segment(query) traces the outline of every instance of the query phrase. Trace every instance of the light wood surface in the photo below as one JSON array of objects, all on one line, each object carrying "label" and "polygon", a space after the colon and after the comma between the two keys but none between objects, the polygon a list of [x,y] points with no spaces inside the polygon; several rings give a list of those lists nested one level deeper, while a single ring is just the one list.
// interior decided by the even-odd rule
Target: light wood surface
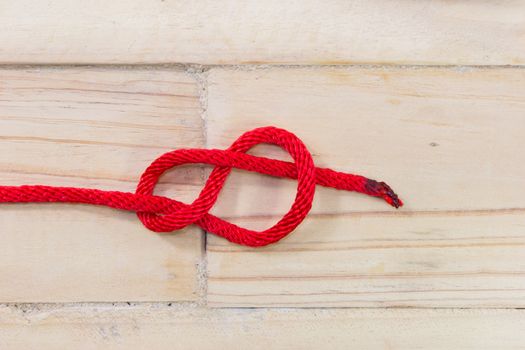
[{"label": "light wood surface", "polygon": [[[525,74],[521,69],[353,68],[296,69],[248,70],[215,69],[208,74],[207,147],[226,147],[234,136],[254,126],[275,124],[296,132],[310,148],[318,165],[378,177],[390,183],[406,201],[405,207],[396,212],[377,199],[319,188],[312,216],[282,243],[260,250],[237,247],[213,236],[208,239],[209,303],[216,306],[385,306],[522,307],[525,303],[525,201],[522,190],[525,179],[523,160],[525,120]],[[248,227],[267,228],[286,211],[294,197],[295,182],[237,172],[230,180],[214,211]],[[278,156],[283,154],[267,147],[253,152]]]},{"label": "light wood surface", "polygon": [[[156,70],[95,69],[63,69],[0,70],[0,183],[8,185],[34,184],[63,185],[133,191],[141,173],[154,158],[172,148],[203,145],[202,125],[196,80],[184,72]],[[195,300],[198,294],[197,265],[201,259],[201,232],[193,227],[175,235],[159,236],[144,229],[134,214],[87,206],[57,205],[2,205],[0,209],[0,301],[5,302],[110,301]],[[176,196],[187,200],[197,193],[202,181],[202,170],[181,169],[164,178],[158,192]]]},{"label": "light wood surface", "polygon": [[346,349],[350,348],[367,349],[500,349],[523,349],[525,341],[523,330],[525,326],[525,315],[522,310],[408,310],[392,309],[358,310],[354,309],[210,310],[163,305],[147,306],[87,306],[49,307],[45,306],[35,310],[29,309],[0,308],[0,326],[2,330],[1,345],[13,350],[32,348],[46,350],[61,347],[80,349],[215,349],[219,348],[238,349]]},{"label": "light wood surface", "polygon": [[314,0],[218,1],[208,0],[189,1],[172,0],[142,1],[138,0],[44,1],[27,0],[11,1],[0,1],[0,63],[66,63],[188,63],[211,64],[349,64],[364,63],[385,64],[522,65],[525,61],[525,23],[523,19],[525,3],[519,0],[475,1],[423,1],[407,0],[397,1],[381,0],[361,1],[333,0],[320,2]]}]

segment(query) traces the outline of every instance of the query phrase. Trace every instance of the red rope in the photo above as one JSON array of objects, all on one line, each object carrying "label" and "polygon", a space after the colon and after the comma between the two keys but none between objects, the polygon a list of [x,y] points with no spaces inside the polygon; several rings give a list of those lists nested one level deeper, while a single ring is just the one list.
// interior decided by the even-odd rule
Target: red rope
[{"label": "red rope", "polygon": [[[136,212],[139,218],[146,227],[155,232],[169,232],[181,229],[191,224],[197,224],[208,232],[216,234],[236,243],[251,246],[264,246],[278,241],[295,229],[304,219],[311,209],[316,184],[348,191],[355,191],[372,196],[380,197],[396,208],[402,206],[402,202],[388,185],[357,175],[347,174],[327,169],[315,167],[311,155],[301,140],[293,134],[285,130],[273,127],[264,127],[245,133],[226,150],[184,149],[169,152],[156,159],[146,170],[141,177],[135,194],[131,193],[79,188],[41,186],[0,186],[0,203],[58,202],[81,203],[106,206]],[[240,227],[209,214],[232,168],[237,168],[273,176],[298,179],[297,195],[291,208],[277,224],[267,230],[259,232]],[[187,163],[207,163],[215,166],[199,196],[192,204],[186,204],[169,198],[153,195],[154,188],[162,174],[170,168]],[[280,146],[292,156],[294,163],[264,158],[245,154],[249,149],[261,142]]]}]

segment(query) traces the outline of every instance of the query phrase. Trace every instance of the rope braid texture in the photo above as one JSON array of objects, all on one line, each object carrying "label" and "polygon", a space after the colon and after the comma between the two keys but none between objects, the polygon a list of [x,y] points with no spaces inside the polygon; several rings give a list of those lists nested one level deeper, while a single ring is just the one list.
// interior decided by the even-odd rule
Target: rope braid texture
[{"label": "rope braid texture", "polygon": [[[324,168],[316,168],[310,153],[300,139],[288,131],[274,127],[263,127],[245,133],[226,150],[184,149],[169,152],[156,159],[145,171],[142,175],[135,193],[80,188],[41,186],[0,186],[0,203],[61,202],[99,205],[136,212],[138,217],[147,228],[156,232],[170,232],[181,229],[192,224],[197,224],[206,231],[223,237],[235,243],[253,247],[264,246],[278,241],[294,230],[305,218],[311,208],[316,185],[357,192],[381,198],[394,207],[399,208],[403,203],[387,184],[356,175],[343,173]],[[261,232],[246,229],[209,214],[233,167],[272,176],[297,179],[298,183],[296,198],[290,210],[273,227]],[[205,163],[215,166],[204,187],[195,202],[188,204],[153,194],[156,185],[161,175],[170,168],[187,163]],[[254,156],[246,154],[249,149],[261,143],[273,144],[279,146],[288,152],[293,159],[294,163]]]}]

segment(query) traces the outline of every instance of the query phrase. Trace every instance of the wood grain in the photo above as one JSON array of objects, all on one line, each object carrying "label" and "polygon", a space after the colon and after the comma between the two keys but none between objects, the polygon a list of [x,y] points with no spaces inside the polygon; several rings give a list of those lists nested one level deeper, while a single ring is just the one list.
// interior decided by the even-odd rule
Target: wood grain
[{"label": "wood grain", "polygon": [[[203,145],[203,139],[197,83],[191,76],[179,71],[73,68],[67,69],[0,70],[0,183],[7,185],[32,184],[62,185],[133,191],[142,171],[153,159],[172,148]],[[0,239],[2,243],[0,258],[0,302],[42,302],[164,300],[195,300],[197,296],[197,265],[201,258],[201,236],[198,229],[191,228],[175,235],[158,236],[145,229],[133,214],[85,206],[57,205],[2,205],[0,209]],[[197,168],[185,168],[164,177],[158,192],[187,200],[196,194],[202,181],[202,171]]]},{"label": "wood grain", "polygon": [[93,1],[69,1],[65,0],[45,1],[21,0],[0,2],[0,63],[62,64],[67,63],[175,63],[230,64],[262,63],[277,64],[353,64],[357,63],[392,64],[521,65],[525,62],[525,22],[522,15],[525,10],[525,2],[517,0],[505,1],[390,1],[386,0],[358,1],[336,0],[320,3],[314,0],[300,1],[215,1],[207,0],[191,1],[141,1],[137,0]]},{"label": "wood grain", "polygon": [[44,350],[56,349],[58,343],[62,347],[81,349],[209,349],[225,348],[234,349],[318,349],[322,348],[339,349],[357,348],[362,349],[461,349],[523,349],[525,340],[522,330],[525,325],[525,315],[523,310],[404,310],[397,309],[359,310],[354,309],[324,310],[317,309],[275,310],[210,310],[161,306],[118,306],[76,306],[27,308],[20,310],[12,308],[0,308],[0,347],[12,350],[35,348]]},{"label": "wood grain", "polygon": [[[344,68],[245,70],[214,69],[209,74],[207,136],[208,147],[226,147],[243,130],[269,124],[283,127],[297,133],[310,148],[318,165],[380,178],[390,183],[405,198],[406,206],[400,211],[393,210],[377,199],[319,188],[312,215],[294,234],[278,245],[259,250],[236,247],[212,235],[208,241],[208,303],[215,306],[389,306],[454,307],[522,307],[525,303],[525,265],[521,263],[525,252],[525,202],[523,194],[525,171],[523,160],[525,120],[525,73],[520,69],[453,69],[428,67],[417,69],[391,68]],[[294,182],[235,172],[213,212],[248,227],[267,228],[286,211],[294,196]],[[259,147],[254,154],[283,157],[283,153],[269,147]]]}]

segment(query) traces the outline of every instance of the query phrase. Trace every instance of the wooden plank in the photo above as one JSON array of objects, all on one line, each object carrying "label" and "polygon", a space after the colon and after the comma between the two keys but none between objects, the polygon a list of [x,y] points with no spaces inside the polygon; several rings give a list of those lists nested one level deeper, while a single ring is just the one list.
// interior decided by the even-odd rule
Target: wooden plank
[{"label": "wooden plank", "polygon": [[[387,181],[401,194],[407,205],[397,212],[377,199],[319,188],[312,215],[294,234],[278,244],[261,250],[238,248],[212,235],[208,241],[209,304],[217,306],[394,306],[522,307],[525,303],[525,266],[522,258],[525,253],[525,201],[522,189],[525,184],[524,148],[525,72],[519,69],[451,69],[439,68],[399,69],[363,68],[282,69],[244,71],[213,69],[209,75],[207,136],[209,147],[226,147],[241,132],[257,126],[272,124],[296,132],[310,148],[318,165],[371,176]],[[294,196],[295,182],[236,172],[222,193],[214,213],[253,228],[268,228],[287,210]],[[254,154],[282,157],[282,153],[267,146],[253,150]]]},{"label": "wooden plank", "polygon": [[321,309],[271,310],[209,310],[190,308],[149,306],[97,306],[70,306],[62,307],[27,308],[22,310],[4,307],[0,309],[0,346],[12,350],[34,348],[45,350],[56,348],[58,343],[62,347],[81,349],[165,349],[182,348],[215,349],[220,348],[243,349],[318,349],[322,348],[339,349],[357,348],[365,349],[523,349],[525,338],[522,330],[525,325],[525,314],[523,310],[394,310]]},{"label": "wooden plank", "polygon": [[[133,191],[141,173],[153,159],[172,148],[203,145],[203,139],[197,83],[186,73],[168,70],[138,70],[73,68],[57,69],[0,70],[0,183],[7,185],[34,184],[62,185]],[[1,205],[0,210],[0,239],[2,247],[0,257],[0,302],[43,302],[161,300],[195,300],[197,296],[197,264],[201,257],[201,233],[195,227],[175,235],[158,236],[145,229],[133,214],[85,206],[63,205]],[[187,200],[197,193],[202,181],[202,170],[186,168],[164,178],[158,192]]]},{"label": "wooden plank", "polygon": [[257,63],[282,64],[354,64],[358,63],[391,64],[520,65],[525,62],[525,22],[522,15],[525,10],[525,2],[516,0],[453,2],[441,0],[392,2],[387,0],[337,0],[320,3],[314,0],[281,2],[277,0],[240,2],[236,1],[164,1],[146,2],[137,0],[95,1],[42,1],[20,0],[0,3],[0,63],[172,63],[231,64]]},{"label": "wooden plank", "polygon": [[[223,240],[212,238],[208,250],[209,281],[208,300],[212,306],[315,306],[336,307],[341,306],[364,307],[368,306],[453,307],[525,307],[525,284],[523,255],[525,251],[525,217],[524,213],[456,216],[461,214],[452,212],[448,214],[391,216],[331,216],[310,218],[292,236],[275,246],[259,250],[234,247]],[[248,219],[240,221],[249,227],[262,222]]]}]

